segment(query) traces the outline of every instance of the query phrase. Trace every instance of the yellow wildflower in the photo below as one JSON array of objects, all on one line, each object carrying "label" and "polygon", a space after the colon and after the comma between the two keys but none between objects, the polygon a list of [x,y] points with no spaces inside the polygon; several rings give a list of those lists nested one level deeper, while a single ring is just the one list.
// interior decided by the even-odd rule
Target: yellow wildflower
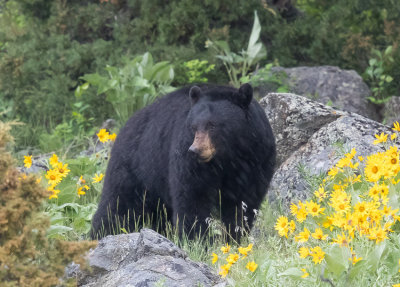
[{"label": "yellow wildflower", "polygon": [[388,196],[389,190],[388,186],[384,183],[383,183],[379,185],[378,188],[380,192],[380,196],[383,197],[384,197]]},{"label": "yellow wildflower", "polygon": [[384,134],[384,132],[383,132],[379,135],[380,134],[375,134],[376,141],[375,139],[373,143],[375,145],[376,145],[380,143],[388,141],[387,140],[388,134]]},{"label": "yellow wildflower", "polygon": [[103,178],[104,176],[101,172],[98,176],[98,174],[95,174],[95,177],[92,178],[93,180],[92,184],[93,183],[97,183],[101,181]]},{"label": "yellow wildflower", "polygon": [[84,177],[81,175],[77,183],[79,185],[87,183],[86,182],[86,180],[82,178]]},{"label": "yellow wildflower", "polygon": [[238,248],[238,252],[243,255],[245,256],[243,258],[247,257],[248,254],[252,249],[253,244],[250,244],[246,247],[240,247]]},{"label": "yellow wildflower", "polygon": [[397,121],[393,124],[394,128],[391,128],[395,131],[399,131],[400,133],[400,125],[398,121]]},{"label": "yellow wildflower", "polygon": [[368,181],[373,182],[377,182],[384,174],[385,166],[384,168],[383,158],[383,154],[381,153],[377,153],[367,157],[366,165],[364,170],[367,180]]},{"label": "yellow wildflower", "polygon": [[326,252],[322,251],[321,247],[317,246],[311,249],[311,256],[314,258],[312,259],[315,264],[320,264],[324,258],[325,253]]},{"label": "yellow wildflower", "polygon": [[391,134],[391,139],[392,141],[396,139],[397,138],[397,134],[396,133],[392,133],[394,134]]},{"label": "yellow wildflower", "polygon": [[392,210],[392,208],[385,205],[383,210],[381,211],[383,215],[387,216],[388,217],[394,217],[394,216],[399,210],[400,209]]},{"label": "yellow wildflower", "polygon": [[379,199],[380,189],[379,191],[379,187],[376,182],[375,185],[371,187],[368,194],[372,199],[377,200]]},{"label": "yellow wildflower", "polygon": [[336,243],[343,247],[344,246],[348,246],[348,245],[351,240],[346,238],[346,237],[342,231],[342,234],[340,235],[338,234],[336,239],[333,239],[333,243]]},{"label": "yellow wildflower", "polygon": [[[85,185],[78,188],[78,190],[77,195],[78,193],[78,197],[80,197],[80,195],[84,195],[87,193],[85,192],[87,191],[91,188],[87,185]],[[86,189],[86,191],[85,190],[83,189]]]},{"label": "yellow wildflower", "polygon": [[309,249],[305,247],[301,247],[298,252],[299,252],[299,254],[301,258],[305,258],[311,255]]},{"label": "yellow wildflower", "polygon": [[317,197],[318,201],[319,202],[320,202],[325,198],[327,197],[327,193],[325,192],[324,187],[320,186],[318,190],[314,192],[314,195]]},{"label": "yellow wildflower", "polygon": [[26,168],[30,168],[32,165],[32,155],[30,156],[24,156],[24,165]]},{"label": "yellow wildflower", "polygon": [[301,278],[305,278],[309,276],[309,274],[306,270],[305,268],[300,269],[302,270],[303,274],[301,277]]},{"label": "yellow wildflower", "polygon": [[289,230],[288,218],[284,216],[280,216],[277,220],[276,224],[275,225],[275,230],[277,230],[279,235],[282,237],[285,236],[287,239],[287,234]]},{"label": "yellow wildflower", "polygon": [[234,254],[230,254],[227,258],[226,260],[228,263],[233,264],[239,259],[239,254],[235,253]]},{"label": "yellow wildflower", "polygon": [[289,223],[289,228],[288,226],[290,234],[292,234],[295,230],[296,226],[294,221],[292,219]]},{"label": "yellow wildflower", "polygon": [[351,206],[350,204],[351,198],[351,196],[345,192],[340,190],[335,190],[337,191],[332,192],[329,205],[330,205],[334,208],[336,212],[345,213],[350,210]]},{"label": "yellow wildflower", "polygon": [[367,202],[363,201],[361,201],[354,205],[354,211],[362,215],[367,215]]},{"label": "yellow wildflower", "polygon": [[109,140],[114,142],[116,140],[116,136],[118,136],[114,133],[109,135]]},{"label": "yellow wildflower", "polygon": [[48,170],[45,176],[48,181],[48,184],[51,185],[55,185],[61,182],[62,178],[58,170],[59,169],[50,169],[52,170]]},{"label": "yellow wildflower", "polygon": [[108,141],[109,139],[109,133],[105,130],[107,129],[101,129],[97,135],[99,140],[99,141],[103,143]]},{"label": "yellow wildflower", "polygon": [[70,171],[68,168],[68,164],[64,164],[64,166],[62,162],[60,162],[57,164],[57,168],[59,173],[61,177],[66,177]]},{"label": "yellow wildflower", "polygon": [[46,189],[50,192],[52,192],[52,193],[49,197],[49,199],[58,198],[58,194],[60,193],[60,190],[55,190],[55,185],[53,185],[47,188],[49,189]]},{"label": "yellow wildflower", "polygon": [[259,264],[257,264],[253,261],[249,262],[248,262],[246,266],[246,268],[252,272],[253,272],[257,269],[258,265]]},{"label": "yellow wildflower", "polygon": [[49,162],[50,164],[54,169],[55,165],[56,167],[58,163],[58,156],[55,154],[54,154],[49,158]]},{"label": "yellow wildflower", "polygon": [[375,240],[377,244],[385,240],[386,239],[388,239],[387,235],[387,231],[378,226],[370,229],[370,234],[368,238],[371,240]]},{"label": "yellow wildflower", "polygon": [[321,228],[317,228],[314,233],[311,234],[312,237],[318,240],[326,240],[328,236],[329,235],[324,235],[322,230]]},{"label": "yellow wildflower", "polygon": [[339,168],[335,167],[331,168],[328,172],[328,174],[332,180],[336,175],[337,175],[340,170]]},{"label": "yellow wildflower", "polygon": [[212,264],[215,264],[216,263],[218,259],[218,255],[214,253],[212,253]]},{"label": "yellow wildflower", "polygon": [[225,254],[229,252],[230,250],[230,246],[227,242],[226,245],[222,247],[221,246],[221,251]]},{"label": "yellow wildflower", "polygon": [[319,215],[320,214],[324,214],[322,213],[325,209],[326,208],[321,208],[319,204],[316,203],[311,200],[310,201],[305,203],[308,214],[312,215],[314,217]]},{"label": "yellow wildflower", "polygon": [[295,241],[298,242],[307,242],[309,238],[310,234],[310,231],[305,227],[304,226],[304,231],[300,232],[295,238]]},{"label": "yellow wildflower", "polygon": [[221,275],[222,278],[225,278],[227,275],[230,269],[231,265],[232,264],[227,263],[229,264],[222,265],[220,270],[219,275]]},{"label": "yellow wildflower", "polygon": [[300,222],[300,223],[304,221],[306,218],[308,213],[307,212],[306,207],[300,200],[299,202],[299,206],[295,208],[293,204],[292,203],[291,210],[292,214],[296,216],[296,220]]},{"label": "yellow wildflower", "polygon": [[364,258],[360,257],[357,257],[353,254],[351,258],[348,259],[352,262],[353,266],[354,265],[358,262]]}]

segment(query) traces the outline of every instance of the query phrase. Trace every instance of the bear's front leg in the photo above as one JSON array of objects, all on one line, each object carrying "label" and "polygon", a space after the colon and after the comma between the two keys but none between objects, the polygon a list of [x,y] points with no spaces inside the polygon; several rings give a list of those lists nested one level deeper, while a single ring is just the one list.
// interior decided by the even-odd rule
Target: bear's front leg
[{"label": "bear's front leg", "polygon": [[169,192],[172,202],[172,208],[173,212],[172,217],[174,227],[179,229],[179,236],[186,235],[190,238],[194,238],[195,236],[204,234],[208,227],[206,219],[211,216],[211,212],[216,204],[218,189],[215,184],[216,180],[210,180],[209,175],[202,174],[198,168],[194,173],[186,171],[187,173],[183,172],[170,176],[169,187]]}]

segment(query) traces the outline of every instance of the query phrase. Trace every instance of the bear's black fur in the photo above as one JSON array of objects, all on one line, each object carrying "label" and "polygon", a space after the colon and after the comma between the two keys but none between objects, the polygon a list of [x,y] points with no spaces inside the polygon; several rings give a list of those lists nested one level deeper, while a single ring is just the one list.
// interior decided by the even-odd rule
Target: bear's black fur
[{"label": "bear's black fur", "polygon": [[[168,94],[132,116],[121,130],[113,147],[105,178],[102,196],[96,213],[93,218],[91,236],[97,238],[110,234],[120,233],[121,229],[117,227],[116,220],[127,230],[134,230],[135,224],[141,224],[144,215],[152,217],[153,223],[166,210],[167,219],[172,223],[192,236],[207,229],[206,219],[215,210],[229,231],[235,238],[239,237],[234,230],[236,226],[245,226],[251,228],[254,217],[254,210],[259,208],[273,174],[276,153],[274,137],[270,125],[262,108],[253,98],[253,90],[249,84],[243,84],[239,90],[231,87],[217,86],[187,87]],[[242,202],[248,206],[245,211]],[[241,222],[245,215],[247,221]]]}]

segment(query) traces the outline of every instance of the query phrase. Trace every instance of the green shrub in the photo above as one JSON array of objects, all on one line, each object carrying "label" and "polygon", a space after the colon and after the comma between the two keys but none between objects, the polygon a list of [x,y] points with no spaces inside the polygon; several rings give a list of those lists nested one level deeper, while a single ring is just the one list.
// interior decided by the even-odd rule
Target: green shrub
[{"label": "green shrub", "polygon": [[[28,176],[17,171],[12,165],[13,160],[6,150],[7,145],[11,139],[9,135],[9,126],[0,121],[0,178],[1,186],[0,203],[1,207],[0,212],[0,280],[3,286],[39,287],[46,286],[54,286],[60,283],[58,279],[63,276],[66,264],[73,260],[78,263],[83,264],[82,254],[91,247],[95,246],[96,242],[65,242],[48,239],[49,220],[41,210],[41,205],[48,192],[37,183],[37,178],[31,175]],[[77,285],[73,282],[70,282],[71,286]]]},{"label": "green shrub", "polygon": [[108,78],[97,74],[85,74],[81,79],[85,80],[87,84],[97,87],[97,95],[106,94],[106,100],[112,104],[115,114],[121,125],[125,123],[133,113],[153,102],[157,96],[165,94],[174,90],[170,85],[174,77],[174,72],[172,66],[166,61],[154,63],[152,55],[146,52],[143,56],[139,56],[130,61],[122,68],[107,66]]}]

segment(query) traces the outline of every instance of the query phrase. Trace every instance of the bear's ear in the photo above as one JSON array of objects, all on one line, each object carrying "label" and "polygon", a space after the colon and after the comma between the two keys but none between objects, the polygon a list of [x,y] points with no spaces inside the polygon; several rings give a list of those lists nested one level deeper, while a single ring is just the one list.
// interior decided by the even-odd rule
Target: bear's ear
[{"label": "bear's ear", "polygon": [[198,86],[194,86],[190,89],[189,94],[190,101],[192,106],[198,101],[202,94],[201,90]]},{"label": "bear's ear", "polygon": [[253,96],[253,89],[250,84],[246,83],[242,85],[241,85],[239,89],[239,102],[242,107],[248,107],[252,100]]}]

